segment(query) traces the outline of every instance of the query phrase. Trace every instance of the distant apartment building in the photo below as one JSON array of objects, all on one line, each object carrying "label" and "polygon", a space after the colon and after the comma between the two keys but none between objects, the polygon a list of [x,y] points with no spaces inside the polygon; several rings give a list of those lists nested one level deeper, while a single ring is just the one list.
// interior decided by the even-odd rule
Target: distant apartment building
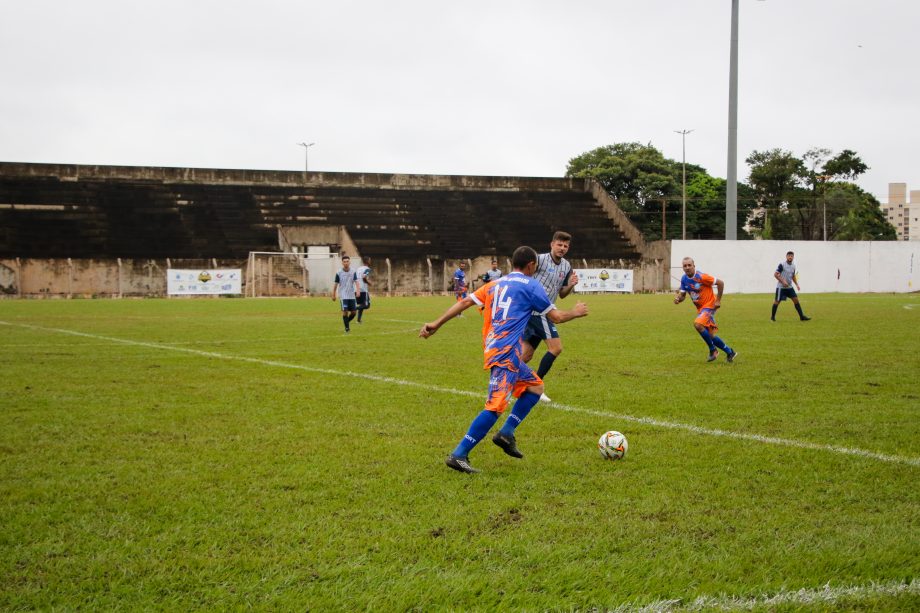
[{"label": "distant apartment building", "polygon": [[888,221],[895,227],[898,240],[920,240],[920,190],[911,190],[909,203],[907,199],[907,183],[889,183],[888,203],[881,205]]}]

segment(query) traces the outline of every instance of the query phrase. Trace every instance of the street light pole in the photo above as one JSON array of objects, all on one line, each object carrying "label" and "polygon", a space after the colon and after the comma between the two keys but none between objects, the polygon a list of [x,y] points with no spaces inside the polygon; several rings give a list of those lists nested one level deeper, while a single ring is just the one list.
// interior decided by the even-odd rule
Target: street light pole
[{"label": "street light pole", "polygon": [[305,149],[305,172],[304,179],[306,182],[306,174],[308,171],[308,151],[309,147],[314,146],[316,142],[308,144],[304,142],[298,143],[299,146],[303,146]]},{"label": "street light pole", "polygon": [[826,205],[826,199],[827,181],[834,177],[831,175],[817,175],[816,180],[820,181],[821,194],[822,200],[823,234],[823,241],[827,241]]},{"label": "street light pole", "polygon": [[675,132],[682,135],[682,165],[683,169],[682,174],[682,240],[686,240],[686,167],[685,136],[695,130],[681,130]]},{"label": "street light pole", "polygon": [[729,97],[728,144],[727,183],[726,188],[726,221],[725,236],[726,240],[737,240],[737,134],[738,78],[738,28],[739,0],[732,0],[730,56]]}]

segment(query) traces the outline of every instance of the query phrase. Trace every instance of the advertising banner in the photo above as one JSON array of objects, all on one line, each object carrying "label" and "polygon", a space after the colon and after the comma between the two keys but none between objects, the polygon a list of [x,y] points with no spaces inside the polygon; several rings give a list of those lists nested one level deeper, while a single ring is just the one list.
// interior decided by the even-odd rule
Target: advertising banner
[{"label": "advertising banner", "polygon": [[169,295],[201,295],[242,294],[242,269],[220,269],[198,270],[167,269],[167,291]]},{"label": "advertising banner", "polygon": [[596,292],[620,292],[633,293],[633,271],[622,269],[575,269],[580,281],[575,287],[575,292],[581,293]]}]

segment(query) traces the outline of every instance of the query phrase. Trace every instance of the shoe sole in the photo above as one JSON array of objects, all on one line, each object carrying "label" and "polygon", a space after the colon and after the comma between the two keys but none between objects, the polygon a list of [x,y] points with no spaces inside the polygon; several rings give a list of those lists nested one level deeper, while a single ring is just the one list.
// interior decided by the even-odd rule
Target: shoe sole
[{"label": "shoe sole", "polygon": [[459,460],[450,456],[445,460],[445,464],[450,468],[456,471],[466,474],[478,474],[480,471],[474,468],[464,460]]},{"label": "shoe sole", "polygon": [[520,459],[524,457],[522,453],[518,450],[512,448],[510,444],[507,443],[502,439],[496,436],[492,438],[492,442],[498,446],[508,455],[515,458]]}]

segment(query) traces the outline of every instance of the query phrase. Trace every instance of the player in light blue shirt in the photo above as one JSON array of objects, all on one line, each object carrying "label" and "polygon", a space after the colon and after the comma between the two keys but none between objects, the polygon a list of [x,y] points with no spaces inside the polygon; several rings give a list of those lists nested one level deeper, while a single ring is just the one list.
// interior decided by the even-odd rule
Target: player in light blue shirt
[{"label": "player in light blue shirt", "polygon": [[370,282],[369,278],[373,272],[370,267],[371,261],[371,257],[366,257],[362,259],[362,265],[357,268],[355,272],[361,285],[361,291],[356,295],[357,317],[357,323],[362,323],[363,312],[371,307],[371,301],[369,293],[369,286]]},{"label": "player in light blue shirt", "polygon": [[[804,314],[795,289],[801,290],[797,279],[797,270],[794,260],[794,251],[787,252],[785,261],[781,262],[774,273],[774,277],[777,281],[774,301],[772,307],[771,321],[775,321],[778,305],[787,298],[792,300],[793,304],[799,315],[801,321],[807,321],[812,319]],[[797,289],[791,288],[794,283]]]},{"label": "player in light blue shirt", "polygon": [[338,295],[340,302],[344,327],[346,333],[350,333],[350,322],[355,318],[357,309],[356,302],[356,295],[360,293],[361,285],[359,280],[355,271],[350,268],[350,258],[347,254],[341,257],[342,263],[342,268],[335,274],[332,297],[332,301],[336,301]]},{"label": "player in light blue shirt", "polygon": [[498,267],[498,263],[496,259],[491,260],[491,268],[485,274],[484,280],[487,282],[494,281],[502,277],[502,271]]},{"label": "player in light blue shirt", "polygon": [[[572,236],[568,232],[556,231],[550,244],[550,251],[539,255],[534,278],[539,281],[552,301],[566,297],[572,292],[579,281],[578,276],[565,256],[569,249]],[[534,312],[524,339],[524,361],[529,363],[540,341],[546,341],[547,351],[543,356],[537,369],[538,374],[542,379],[546,376],[563,349],[561,339],[555,325],[545,317]],[[552,400],[544,395],[543,400],[548,402]]]}]

